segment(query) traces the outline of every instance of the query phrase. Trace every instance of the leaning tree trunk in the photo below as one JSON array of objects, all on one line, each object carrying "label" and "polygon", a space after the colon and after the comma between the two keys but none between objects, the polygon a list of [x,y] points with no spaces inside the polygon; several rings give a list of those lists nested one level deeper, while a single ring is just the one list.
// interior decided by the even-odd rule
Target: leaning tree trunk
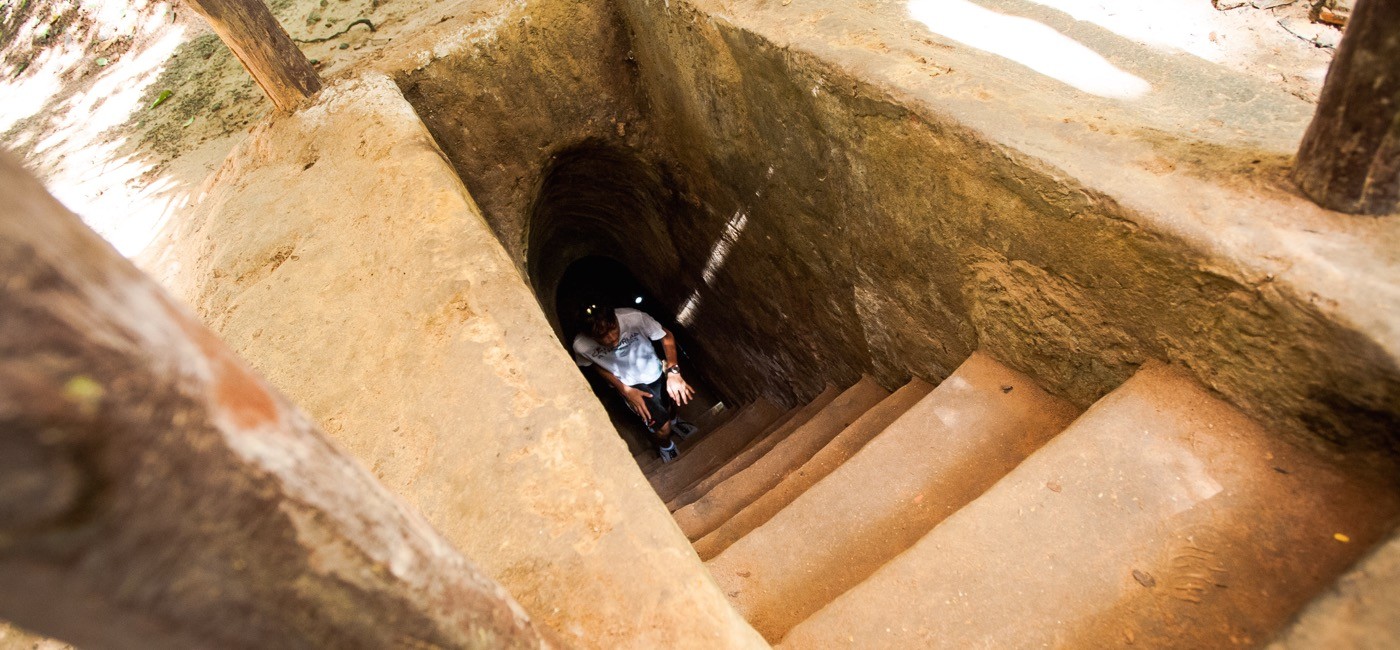
[{"label": "leaning tree trunk", "polygon": [[0,617],[84,648],[371,648],[542,647],[541,637],[507,593],[463,558],[417,514],[388,493],[363,467],[331,444],[306,416],[265,384],[186,311],[57,203],[10,158],[0,153]]},{"label": "leaning tree trunk", "polygon": [[319,76],[308,60],[277,21],[263,0],[186,0],[188,5],[203,17],[224,43],[244,65],[254,79],[278,108],[290,110],[304,99],[317,93],[322,86]]},{"label": "leaning tree trunk", "polygon": [[1391,214],[1400,209],[1400,0],[1358,0],[1327,76],[1314,119],[1305,134],[1292,177],[1305,194],[1324,207],[1353,214]]}]

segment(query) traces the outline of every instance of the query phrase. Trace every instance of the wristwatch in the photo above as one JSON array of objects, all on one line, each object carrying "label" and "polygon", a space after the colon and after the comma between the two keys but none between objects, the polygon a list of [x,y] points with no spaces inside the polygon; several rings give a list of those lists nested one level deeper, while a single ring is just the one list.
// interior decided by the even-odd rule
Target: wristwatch
[{"label": "wristwatch", "polygon": [[678,364],[672,365],[666,368],[665,371],[666,374],[680,374],[680,368]]}]

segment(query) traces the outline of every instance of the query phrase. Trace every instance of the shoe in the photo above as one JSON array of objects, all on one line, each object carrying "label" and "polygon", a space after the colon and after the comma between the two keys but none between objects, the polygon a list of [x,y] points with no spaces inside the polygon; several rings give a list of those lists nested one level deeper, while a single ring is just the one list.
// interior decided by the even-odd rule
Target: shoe
[{"label": "shoe", "polygon": [[695,434],[699,430],[695,425],[687,421],[677,418],[672,421],[671,430],[682,440],[686,440]]},{"label": "shoe", "polygon": [[667,447],[663,447],[658,450],[658,452],[663,463],[670,463],[679,457],[679,451],[674,441],[671,441]]}]

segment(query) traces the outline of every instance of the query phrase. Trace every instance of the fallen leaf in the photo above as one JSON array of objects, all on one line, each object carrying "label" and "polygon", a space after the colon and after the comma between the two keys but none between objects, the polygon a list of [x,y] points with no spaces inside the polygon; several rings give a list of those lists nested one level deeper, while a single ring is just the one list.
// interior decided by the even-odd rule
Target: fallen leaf
[{"label": "fallen leaf", "polygon": [[168,89],[161,91],[161,92],[149,108],[153,109],[161,105],[173,95],[173,91]]},{"label": "fallen leaf", "polygon": [[182,125],[182,127],[187,127],[192,124],[194,120],[194,116],[192,116],[186,120]]},{"label": "fallen leaf", "polygon": [[1131,574],[1135,580],[1144,587],[1151,588],[1155,587],[1156,581],[1150,574],[1134,569]]}]

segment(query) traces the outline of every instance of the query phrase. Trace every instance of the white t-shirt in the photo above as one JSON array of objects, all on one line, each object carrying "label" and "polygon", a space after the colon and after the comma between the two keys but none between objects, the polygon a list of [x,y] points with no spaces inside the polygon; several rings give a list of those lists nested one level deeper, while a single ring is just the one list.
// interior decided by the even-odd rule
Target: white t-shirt
[{"label": "white t-shirt", "polygon": [[608,350],[589,336],[582,334],[576,336],[573,343],[576,361],[581,366],[597,364],[618,377],[624,384],[632,386],[654,382],[662,375],[663,367],[651,342],[665,337],[666,331],[656,320],[641,311],[625,308],[617,308],[616,313],[619,330],[619,341],[614,349]]}]

